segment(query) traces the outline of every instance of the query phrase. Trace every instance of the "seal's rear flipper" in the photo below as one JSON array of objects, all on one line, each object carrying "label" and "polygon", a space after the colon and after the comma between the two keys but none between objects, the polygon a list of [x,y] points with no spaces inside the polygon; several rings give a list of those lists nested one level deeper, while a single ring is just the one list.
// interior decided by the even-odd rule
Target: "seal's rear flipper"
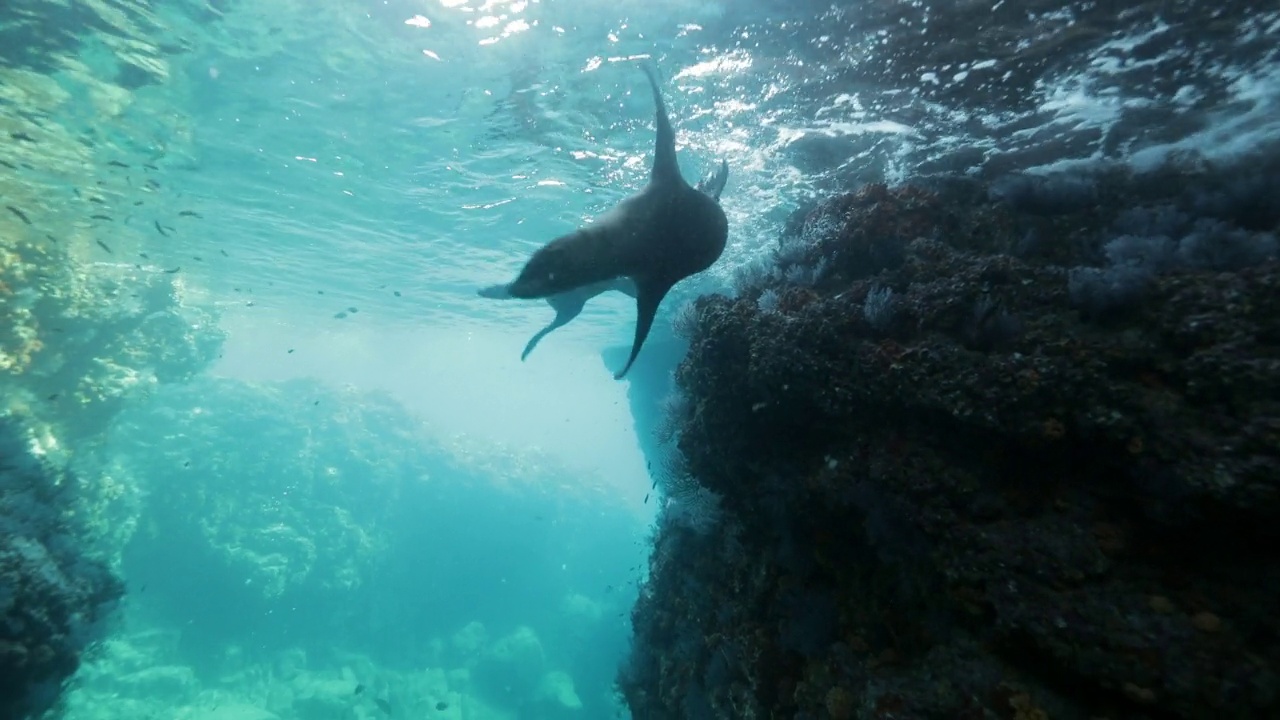
[{"label": "seal's rear flipper", "polygon": [[718,202],[727,182],[729,168],[726,160],[723,160],[714,173],[708,175],[698,182],[696,189],[710,196]]},{"label": "seal's rear flipper", "polygon": [[641,66],[648,79],[652,92],[655,105],[655,122],[656,126],[655,153],[650,182],[667,185],[684,183],[678,165],[675,146],[675,136],[665,106],[657,78],[656,70],[651,63],[645,62]]},{"label": "seal's rear flipper", "polygon": [[625,366],[614,376],[617,381],[623,378],[629,370],[636,359],[650,331],[660,303],[674,284],[664,280],[658,281],[647,279],[635,278],[637,288],[637,320],[634,339],[631,354]]},{"label": "seal's rear flipper", "polygon": [[482,297],[494,299],[511,299],[512,295],[510,293],[509,284],[500,284],[491,286],[478,290],[477,294]]},{"label": "seal's rear flipper", "polygon": [[557,313],[553,321],[537,333],[530,339],[521,355],[521,360],[524,361],[540,341],[544,337],[551,332],[569,323],[580,314],[585,304],[585,302],[576,302],[562,303],[555,306]]}]

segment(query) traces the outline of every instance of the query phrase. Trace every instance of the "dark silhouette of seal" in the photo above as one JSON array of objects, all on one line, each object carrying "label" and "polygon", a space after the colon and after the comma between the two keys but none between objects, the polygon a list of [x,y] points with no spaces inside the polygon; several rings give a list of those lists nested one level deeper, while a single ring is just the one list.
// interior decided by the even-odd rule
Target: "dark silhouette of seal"
[{"label": "dark silhouette of seal", "polygon": [[[629,277],[621,277],[613,280],[592,284],[545,298],[546,301],[556,313],[554,319],[534,335],[527,343],[520,358],[523,362],[546,335],[574,320],[582,311],[589,300],[605,292],[617,290],[635,299],[636,291],[634,282]],[[728,178],[728,164],[723,160],[714,173],[703,178],[695,188],[719,200]]]},{"label": "dark silhouette of seal", "polygon": [[626,365],[614,377],[619,380],[629,371],[649,333],[661,301],[676,283],[708,268],[721,256],[727,241],[727,219],[716,198],[689,185],[680,174],[676,156],[674,136],[653,68],[644,65],[656,106],[655,155],[648,184],[639,192],[625,199],[590,225],[553,240],[534,253],[514,281],[478,290],[480,296],[494,298],[542,299],[624,277],[634,282],[637,305],[637,320],[632,350]]}]

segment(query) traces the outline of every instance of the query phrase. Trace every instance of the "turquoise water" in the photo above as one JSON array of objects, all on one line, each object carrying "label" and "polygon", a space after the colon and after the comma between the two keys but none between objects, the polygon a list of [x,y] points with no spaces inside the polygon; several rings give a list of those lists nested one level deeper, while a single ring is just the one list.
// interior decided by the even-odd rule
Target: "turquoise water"
[{"label": "turquoise water", "polygon": [[[876,63],[878,16],[861,25],[824,3],[520,0],[191,2],[162,4],[103,0],[73,4],[20,0],[1,10],[0,120],[11,141],[0,149],[7,214],[0,227],[30,268],[54,257],[76,278],[54,309],[39,300],[62,296],[24,270],[11,302],[36,334],[6,345],[5,412],[32,418],[48,456],[69,463],[86,483],[92,536],[128,585],[119,625],[87,660],[66,695],[66,718],[625,718],[612,684],[630,634],[628,615],[645,574],[653,516],[651,410],[682,351],[669,323],[699,293],[732,291],[735,279],[767,251],[796,205],[837,187],[928,171],[1047,166],[1159,155],[1191,145],[1212,156],[1276,134],[1275,65],[1206,69],[1206,85],[1228,77],[1226,95],[1190,109],[1207,116],[1231,106],[1235,123],[1200,124],[1178,136],[1125,126],[1124,73],[1103,64],[1055,78],[1003,106],[963,82],[986,65],[982,55],[916,68],[881,85],[848,77]],[[636,374],[649,384],[613,381],[611,367],[633,337],[634,305],[624,295],[602,295],[521,363],[524,342],[554,314],[544,303],[483,300],[475,289],[512,278],[532,250],[608,208],[647,182],[654,108],[638,62],[648,57],[660,68],[685,176],[693,180],[725,158],[732,168],[722,202],[730,223],[729,248],[718,264],[668,296]],[[60,354],[87,360],[67,373]]]},{"label": "turquoise water", "polygon": [[[174,6],[132,16],[132,35],[163,69],[164,78],[131,89],[111,56],[130,33],[80,26],[82,75],[43,75],[71,93],[49,113],[84,160],[40,177],[61,199],[42,212],[23,199],[35,226],[62,240],[90,277],[173,281],[181,303],[226,334],[197,379],[132,395],[93,450],[71,450],[82,473],[122,486],[106,520],[127,590],[121,626],[83,667],[65,700],[69,718],[608,717],[621,713],[611,685],[629,633],[628,615],[645,562],[650,484],[625,392],[603,367],[601,350],[630,342],[634,312],[627,298],[601,297],[521,364],[523,342],[552,315],[543,303],[493,303],[474,291],[515,274],[527,253],[642,186],[652,143],[653,101],[632,56],[655,51],[651,37],[678,15],[695,22],[697,9],[537,3],[334,3],[227,4],[221,13]],[[719,134],[709,81],[663,62],[672,114],[681,120],[681,160],[692,179],[744,139]],[[670,297],[666,312],[720,279],[712,275]],[[697,38],[690,34],[665,47],[696,60]],[[752,172],[737,158],[734,183],[741,187]],[[741,194],[729,213],[747,212]]]}]

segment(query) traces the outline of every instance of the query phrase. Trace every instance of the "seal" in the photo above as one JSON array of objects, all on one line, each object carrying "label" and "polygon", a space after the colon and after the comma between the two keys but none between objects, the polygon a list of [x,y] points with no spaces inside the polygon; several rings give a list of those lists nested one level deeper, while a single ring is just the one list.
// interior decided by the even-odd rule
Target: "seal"
[{"label": "seal", "polygon": [[[635,283],[629,278],[621,277],[613,280],[589,285],[548,297],[546,301],[556,313],[554,319],[534,335],[527,343],[520,358],[523,362],[546,335],[574,320],[582,311],[589,300],[608,291],[619,291],[635,299],[636,295]],[[702,179],[695,187],[718,201],[726,184],[728,175],[728,163],[722,160],[716,171]]]},{"label": "seal", "polygon": [[643,189],[628,197],[591,224],[557,238],[535,251],[513,282],[480,289],[477,294],[490,298],[542,299],[626,276],[634,283],[637,312],[635,334],[630,358],[614,379],[624,378],[636,359],[650,331],[661,301],[675,284],[710,267],[721,257],[727,241],[728,222],[716,198],[689,185],[679,172],[675,147],[675,137],[654,71],[646,63],[643,67],[652,90],[656,109],[656,133],[654,155],[649,181]]}]

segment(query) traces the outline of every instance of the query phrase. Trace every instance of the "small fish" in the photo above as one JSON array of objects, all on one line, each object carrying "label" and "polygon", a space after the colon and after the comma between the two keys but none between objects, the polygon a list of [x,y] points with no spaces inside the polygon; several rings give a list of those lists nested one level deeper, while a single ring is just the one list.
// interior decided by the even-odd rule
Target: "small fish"
[{"label": "small fish", "polygon": [[184,461],[183,466],[184,468],[190,466],[190,461]]},{"label": "small fish", "polygon": [[140,206],[144,204],[144,201],[140,200],[138,200],[133,203],[134,207]]},{"label": "small fish", "polygon": [[358,308],[357,308],[353,306],[346,308],[348,312],[353,314],[358,313]]},{"label": "small fish", "polygon": [[224,249],[220,249],[220,253],[225,257],[229,257],[229,255]]},{"label": "small fish", "polygon": [[96,244],[110,254],[114,254],[111,248],[104,242],[100,240],[95,240]]},{"label": "small fish", "polygon": [[151,179],[145,180],[145,185],[150,188],[154,190],[160,187],[159,183]]},{"label": "small fish", "polygon": [[11,169],[16,170],[18,169],[17,166],[6,160],[0,159],[0,164]]},{"label": "small fish", "polygon": [[203,216],[197,212],[189,210],[184,210],[179,212],[179,216],[188,217],[193,217],[201,220]]},{"label": "small fish", "polygon": [[110,216],[103,214],[90,215],[90,219],[106,221],[111,221],[113,220]]},{"label": "small fish", "polygon": [[192,256],[194,260],[198,262],[202,262],[203,261],[202,257],[198,256]]},{"label": "small fish", "polygon": [[158,170],[158,168],[154,165],[150,163],[143,163],[143,167],[149,170]]},{"label": "small fish", "polygon": [[104,204],[105,201],[100,197],[94,196],[90,196],[88,201],[98,204]]},{"label": "small fish", "polygon": [[347,313],[343,312],[337,312],[339,313],[335,313],[333,317],[336,319],[343,319],[347,317]]},{"label": "small fish", "polygon": [[449,703],[442,701],[436,702],[435,709],[438,711],[443,711],[449,708]]},{"label": "small fish", "polygon": [[112,160],[108,162],[109,167],[110,166],[122,168],[127,168],[131,167],[129,165],[117,160]]},{"label": "small fish", "polygon": [[165,273],[171,274],[179,272],[181,270],[181,266],[179,266],[172,269],[166,269],[162,271]]},{"label": "small fish", "polygon": [[295,352],[295,348],[291,348],[287,350],[287,354],[291,354]]},{"label": "small fish", "polygon": [[34,138],[24,132],[10,132],[10,137],[15,140],[31,143],[35,143],[36,142]]},{"label": "small fish", "polygon": [[647,503],[650,497],[650,493],[646,493],[644,497],[644,504],[648,504]]},{"label": "small fish", "polygon": [[157,231],[164,237],[168,237],[168,235],[165,231],[162,225],[157,221],[155,221],[154,224]]},{"label": "small fish", "polygon": [[31,225],[32,223],[26,214],[21,210],[11,205],[7,205],[6,208],[26,224]]},{"label": "small fish", "polygon": [[318,405],[320,401],[318,400],[316,400],[313,404],[313,406],[318,406]]},{"label": "small fish", "polygon": [[393,714],[391,705],[385,699],[379,698],[375,698],[374,702],[380,710],[390,717]]},{"label": "small fish", "polygon": [[353,694],[358,696],[363,693],[364,689],[363,684],[356,684]]},{"label": "small fish", "polygon": [[59,393],[54,393],[48,396],[47,395],[47,400],[50,401],[55,401],[59,398]]},{"label": "small fish", "polygon": [[401,297],[401,292],[397,290],[393,293],[395,297]]},{"label": "small fish", "polygon": [[149,256],[145,253],[141,253],[140,251],[139,256],[144,259],[149,259]]},{"label": "small fish", "polygon": [[50,234],[46,234],[45,237],[52,242],[56,244],[58,241],[55,237]]},{"label": "small fish", "polygon": [[317,293],[318,294],[322,295],[325,294],[323,290],[318,290]]}]

